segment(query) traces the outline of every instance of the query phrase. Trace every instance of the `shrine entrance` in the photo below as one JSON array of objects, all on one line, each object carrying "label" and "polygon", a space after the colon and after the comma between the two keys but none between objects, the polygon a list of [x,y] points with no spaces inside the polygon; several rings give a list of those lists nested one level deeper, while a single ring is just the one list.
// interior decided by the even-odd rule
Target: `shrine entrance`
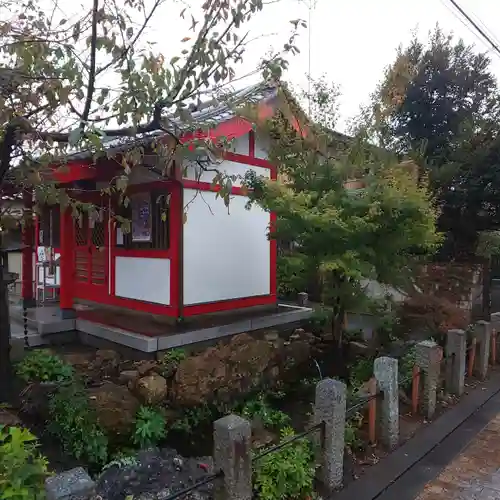
[{"label": "shrine entrance", "polygon": [[108,211],[100,207],[95,217],[84,214],[75,220],[75,295],[81,298],[97,301],[100,297],[108,295],[109,279],[109,237],[108,224],[109,218]]}]

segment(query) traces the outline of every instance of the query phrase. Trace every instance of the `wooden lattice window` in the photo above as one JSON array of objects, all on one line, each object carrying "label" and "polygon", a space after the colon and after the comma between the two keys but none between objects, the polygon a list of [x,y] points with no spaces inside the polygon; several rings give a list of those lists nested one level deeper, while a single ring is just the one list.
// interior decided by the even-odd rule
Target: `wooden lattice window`
[{"label": "wooden lattice window", "polygon": [[143,193],[130,197],[130,202],[127,207],[121,206],[119,210],[119,215],[130,221],[130,231],[123,234],[123,243],[118,245],[126,248],[139,249],[143,248],[148,249],[166,250],[169,249],[169,216],[170,194],[166,192],[155,192],[151,193]]}]

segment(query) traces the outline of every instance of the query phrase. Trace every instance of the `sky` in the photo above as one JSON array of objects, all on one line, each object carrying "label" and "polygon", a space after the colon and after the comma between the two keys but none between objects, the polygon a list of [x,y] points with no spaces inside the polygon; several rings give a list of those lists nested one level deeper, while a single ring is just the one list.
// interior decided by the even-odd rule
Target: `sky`
[{"label": "sky", "polygon": [[[469,44],[475,44],[478,51],[489,52],[492,62],[491,70],[500,79],[500,57],[461,16],[448,0],[263,0],[266,5],[249,23],[245,23],[243,29],[249,30],[252,41],[249,45],[242,64],[237,67],[237,82],[232,85],[237,89],[254,83],[260,78],[254,71],[261,59],[271,47],[278,48],[286,41],[292,28],[291,20],[300,18],[310,22],[308,29],[302,31],[296,43],[302,52],[290,59],[290,68],[283,78],[299,89],[307,87],[307,74],[310,66],[312,78],[324,77],[340,86],[340,118],[335,127],[340,131],[346,131],[349,120],[357,114],[361,105],[368,102],[369,96],[383,76],[384,69],[394,60],[398,45],[408,43],[414,31],[424,40],[438,22],[444,32],[452,32]],[[165,0],[142,38],[156,42],[155,50],[163,53],[167,62],[184,48],[180,40],[189,35],[190,16],[181,20],[180,13],[186,6],[199,18],[201,4],[206,0]],[[498,37],[500,47],[500,2],[493,0],[456,0],[461,7],[494,38]],[[82,8],[86,11],[91,7],[91,0],[57,0],[61,17],[81,16]],[[147,6],[153,0],[144,0]],[[53,0],[40,0],[52,4]],[[309,34],[311,43],[309,52]],[[316,5],[310,10],[309,5]]]},{"label": "sky", "polygon": [[[310,64],[312,77],[317,78],[323,75],[340,86],[340,119],[337,125],[338,131],[344,131],[350,118],[356,115],[361,104],[365,103],[383,75],[384,68],[394,60],[396,50],[399,44],[407,44],[415,30],[423,39],[438,23],[444,30],[464,39],[467,43],[476,45],[478,51],[489,51],[492,62],[492,71],[500,78],[500,55],[491,50],[491,46],[479,36],[471,26],[467,24],[448,0],[280,0],[266,6],[247,26],[255,40],[249,47],[243,63],[238,69],[237,75],[241,76],[252,72],[261,57],[272,46],[280,46],[291,30],[290,20],[299,18],[309,20],[308,2],[317,2],[311,12],[310,25],[311,52]],[[500,38],[500,3],[493,0],[457,0],[461,7],[494,37]],[[306,75],[309,68],[308,31],[303,29],[297,43],[301,53],[290,60],[290,68],[284,78],[299,88],[307,87]],[[180,20],[169,31],[165,30],[166,20],[161,16],[157,16],[150,34],[158,41],[158,48],[171,51],[186,34],[186,25]],[[238,81],[237,87],[252,82],[259,76],[253,75]],[[194,11],[197,0],[191,0],[190,4]]]}]

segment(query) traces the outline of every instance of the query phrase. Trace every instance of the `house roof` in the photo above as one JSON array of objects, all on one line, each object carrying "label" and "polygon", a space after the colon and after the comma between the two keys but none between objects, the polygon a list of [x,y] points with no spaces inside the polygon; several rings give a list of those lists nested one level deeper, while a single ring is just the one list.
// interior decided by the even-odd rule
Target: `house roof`
[{"label": "house roof", "polygon": [[[237,91],[221,93],[220,98],[201,103],[199,109],[193,106],[190,110],[193,123],[198,127],[214,125],[229,121],[237,116],[235,108],[244,104],[256,104],[274,99],[277,95],[279,86],[274,83],[261,82],[254,85],[246,87]],[[149,144],[154,139],[165,135],[164,131],[159,130],[152,132],[138,135],[134,137],[125,137],[104,139],[104,149],[107,153],[123,151],[133,147]],[[171,132],[180,135],[192,129],[192,125],[173,115],[163,115],[167,123],[166,129]],[[91,158],[95,151],[89,149],[69,154],[68,161]]]}]

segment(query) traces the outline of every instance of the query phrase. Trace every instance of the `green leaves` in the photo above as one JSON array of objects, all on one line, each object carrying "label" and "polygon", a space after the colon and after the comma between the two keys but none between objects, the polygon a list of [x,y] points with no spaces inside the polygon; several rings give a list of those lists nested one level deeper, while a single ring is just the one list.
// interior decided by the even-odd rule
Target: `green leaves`
[{"label": "green leaves", "polygon": [[164,415],[161,411],[151,407],[141,406],[138,411],[136,418],[134,432],[132,436],[133,443],[139,445],[140,449],[144,449],[158,444],[158,441],[166,436],[166,423]]},{"label": "green leaves", "polygon": [[6,427],[0,424],[0,488],[3,500],[41,500],[45,498],[44,489],[44,481],[49,474],[48,469],[48,461],[37,450],[38,445],[37,438],[27,429],[16,427]]},{"label": "green leaves", "polygon": [[[394,285],[412,261],[418,258],[417,254],[433,252],[440,243],[440,237],[435,228],[437,213],[425,185],[418,185],[414,179],[412,165],[399,163],[388,155],[360,154],[353,150],[355,143],[349,148],[334,150],[334,144],[328,149],[329,157],[320,152],[317,145],[321,139],[304,140],[291,130],[286,122],[276,118],[270,126],[270,134],[274,138],[270,155],[286,182],[267,181],[250,173],[244,179],[250,190],[251,201],[277,214],[276,232],[270,235],[280,241],[294,242],[295,248],[285,253],[282,258],[286,260],[300,259],[305,278],[313,271],[326,286],[324,299],[327,303],[336,304],[342,309],[353,307],[363,292],[359,284],[364,280],[376,280]],[[351,190],[344,184],[352,172],[364,172],[363,189]],[[333,134],[328,141],[335,141]]]}]

